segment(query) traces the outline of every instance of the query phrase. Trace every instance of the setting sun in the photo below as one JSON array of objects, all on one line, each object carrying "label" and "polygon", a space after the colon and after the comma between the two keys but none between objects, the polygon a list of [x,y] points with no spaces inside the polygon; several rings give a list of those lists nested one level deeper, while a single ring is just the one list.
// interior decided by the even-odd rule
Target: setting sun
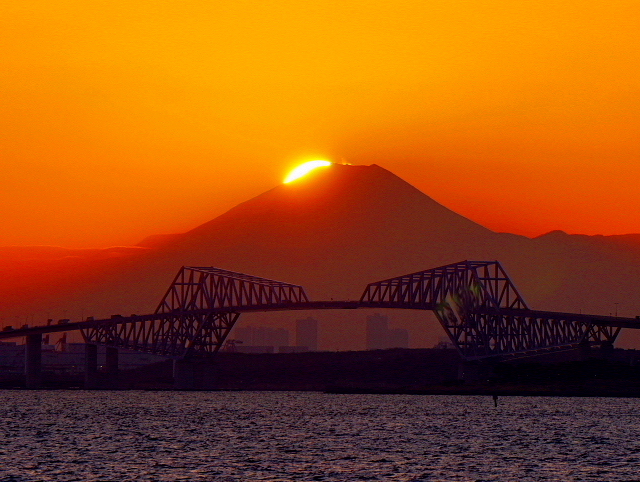
[{"label": "setting sun", "polygon": [[315,160],[306,162],[298,166],[290,172],[283,182],[285,183],[289,183],[306,175],[313,170],[317,168],[329,166],[333,163],[325,160]]}]

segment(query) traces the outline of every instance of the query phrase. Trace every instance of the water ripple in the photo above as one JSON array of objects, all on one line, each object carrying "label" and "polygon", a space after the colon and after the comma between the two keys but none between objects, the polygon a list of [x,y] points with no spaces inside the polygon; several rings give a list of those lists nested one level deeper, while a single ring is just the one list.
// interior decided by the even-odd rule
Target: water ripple
[{"label": "water ripple", "polygon": [[489,397],[330,395],[311,393],[227,392],[172,392],[0,391],[0,481],[238,481],[397,481],[402,482],[447,481],[637,481],[640,459],[639,422],[640,401],[632,399],[580,398],[534,398],[504,397],[497,409]]}]

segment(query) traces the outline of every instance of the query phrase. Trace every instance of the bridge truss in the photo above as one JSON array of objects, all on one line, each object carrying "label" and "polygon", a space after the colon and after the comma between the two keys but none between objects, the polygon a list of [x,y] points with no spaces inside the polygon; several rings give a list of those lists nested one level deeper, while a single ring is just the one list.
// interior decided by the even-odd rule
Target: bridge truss
[{"label": "bridge truss", "polygon": [[498,261],[465,261],[368,284],[360,303],[372,307],[432,310],[454,345],[465,359],[471,360],[491,357],[524,355],[532,353],[594,345],[612,345],[620,331],[620,326],[612,326],[612,322],[604,317],[566,313],[545,312],[530,310]]},{"label": "bridge truss", "polygon": [[279,306],[304,303],[309,301],[303,287],[211,267],[182,267],[178,273],[159,305],[154,316],[132,317],[106,324],[83,330],[85,341],[89,343],[118,347],[177,358],[215,354],[219,350],[239,317],[241,311],[269,309]]}]

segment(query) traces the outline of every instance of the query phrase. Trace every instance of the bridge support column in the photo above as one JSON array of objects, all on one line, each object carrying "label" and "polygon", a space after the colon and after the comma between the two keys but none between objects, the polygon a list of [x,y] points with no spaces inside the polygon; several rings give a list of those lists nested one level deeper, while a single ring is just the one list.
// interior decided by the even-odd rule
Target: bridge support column
[{"label": "bridge support column", "polygon": [[193,361],[182,359],[173,359],[173,369],[174,389],[179,390],[191,390],[195,389],[195,373]]},{"label": "bridge support column", "polygon": [[106,347],[106,371],[108,378],[108,382],[109,388],[118,388],[119,362],[119,353],[117,348],[113,347]]},{"label": "bridge support column", "polygon": [[119,353],[117,348],[111,347],[106,347],[106,372],[111,375],[116,375],[119,371]]},{"label": "bridge support column", "polygon": [[606,359],[612,359],[614,354],[614,346],[613,342],[608,341],[604,341],[601,343],[600,350],[601,356]]},{"label": "bridge support column", "polygon": [[93,389],[97,388],[98,382],[97,378],[98,360],[98,347],[94,344],[87,343],[85,346],[85,354],[84,389]]},{"label": "bridge support column", "polygon": [[31,389],[35,389],[40,388],[42,381],[42,355],[41,351],[42,339],[42,334],[35,334],[26,336],[25,353],[25,366],[26,388]]}]

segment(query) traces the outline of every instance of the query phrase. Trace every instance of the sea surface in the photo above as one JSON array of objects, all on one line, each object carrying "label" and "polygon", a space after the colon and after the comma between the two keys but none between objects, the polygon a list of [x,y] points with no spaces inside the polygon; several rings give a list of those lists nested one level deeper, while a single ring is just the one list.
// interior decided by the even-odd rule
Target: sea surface
[{"label": "sea surface", "polygon": [[640,399],[599,398],[501,397],[497,408],[487,396],[333,395],[303,392],[192,392],[22,391],[0,391],[0,481],[417,481],[640,481]]}]

